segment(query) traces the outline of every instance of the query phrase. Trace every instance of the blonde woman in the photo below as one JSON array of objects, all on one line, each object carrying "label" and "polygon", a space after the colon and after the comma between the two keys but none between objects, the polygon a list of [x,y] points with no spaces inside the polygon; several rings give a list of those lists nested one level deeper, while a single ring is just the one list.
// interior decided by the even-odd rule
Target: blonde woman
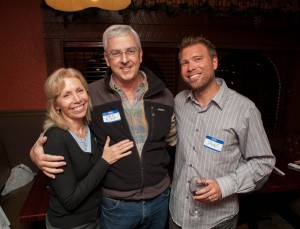
[{"label": "blonde woman", "polygon": [[71,68],[60,68],[53,73],[47,80],[45,84],[45,92],[47,99],[47,105],[48,117],[44,124],[45,135],[48,141],[44,144],[44,151],[48,154],[63,156],[66,164],[63,168],[64,172],[57,175],[55,179],[49,178],[50,192],[49,209],[47,213],[46,225],[48,229],[67,228],[85,229],[89,228],[93,229],[100,228],[101,198],[101,181],[105,175],[111,164],[124,157],[132,153],[128,150],[133,147],[133,142],[128,140],[124,140],[112,146],[109,146],[110,138],[108,137],[102,152],[97,143],[96,139],[90,130],[88,124],[92,107],[87,83],[80,72]]}]

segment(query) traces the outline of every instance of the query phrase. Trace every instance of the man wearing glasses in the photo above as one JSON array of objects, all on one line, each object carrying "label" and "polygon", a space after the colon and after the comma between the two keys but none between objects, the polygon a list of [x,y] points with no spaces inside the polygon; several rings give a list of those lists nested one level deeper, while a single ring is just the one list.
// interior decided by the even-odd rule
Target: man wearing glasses
[{"label": "man wearing glasses", "polygon": [[[103,33],[104,58],[109,68],[104,78],[89,85],[93,106],[91,128],[100,144],[104,145],[107,136],[111,137],[111,145],[125,139],[134,140],[135,146],[132,150],[132,154],[120,160],[111,166],[104,180],[102,192],[103,198],[102,202],[103,206],[101,218],[103,228],[115,229],[143,228],[164,229],[167,222],[170,179],[167,168],[171,160],[166,149],[166,144],[172,145],[176,144],[176,134],[173,96],[162,81],[148,69],[141,66],[143,53],[138,35],[129,25],[112,25]],[[31,158],[46,175],[53,177],[57,173],[62,172],[63,158],[44,155],[41,147],[45,139],[40,138],[36,145],[31,151]]]}]

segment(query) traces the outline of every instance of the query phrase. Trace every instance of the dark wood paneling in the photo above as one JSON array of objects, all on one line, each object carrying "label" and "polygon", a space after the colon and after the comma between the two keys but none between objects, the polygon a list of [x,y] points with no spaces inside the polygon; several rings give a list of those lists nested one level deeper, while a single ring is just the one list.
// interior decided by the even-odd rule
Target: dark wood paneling
[{"label": "dark wood paneling", "polygon": [[[182,12],[175,16],[171,16],[162,11],[152,11],[139,10],[135,12],[128,10],[121,12],[100,11],[95,15],[87,15],[83,18],[78,18],[74,17],[70,22],[55,12],[45,8],[44,13],[45,35],[47,50],[50,50],[51,55],[47,55],[47,68],[53,70],[58,67],[64,66],[67,62],[62,57],[62,50],[61,45],[67,42],[75,43],[80,42],[101,43],[102,35],[106,28],[112,24],[129,24],[137,31],[140,36],[144,52],[143,64],[151,69],[157,74],[163,78],[174,95],[188,87],[181,80],[177,57],[177,46],[184,36],[192,35],[203,36],[212,41],[221,55],[224,50],[235,51],[235,50],[256,51],[260,52],[266,55],[274,65],[280,78],[280,97],[277,109],[280,112],[273,115],[276,116],[276,130],[274,134],[277,136],[283,136],[289,127],[295,128],[295,123],[300,128],[299,120],[290,120],[289,117],[298,115],[293,115],[290,107],[296,107],[297,100],[294,99],[299,92],[293,90],[294,83],[299,81],[296,76],[300,71],[299,54],[299,42],[300,38],[296,27],[291,26],[288,21],[278,17],[274,17],[261,21],[259,27],[253,17],[244,15],[235,15],[224,17],[213,17],[205,11],[199,15],[193,14],[188,15]],[[54,40],[55,46],[50,40]]]},{"label": "dark wood paneling", "polygon": [[14,111],[0,112],[0,138],[4,145],[8,153],[9,161],[11,166],[13,167],[22,163],[30,167],[32,170],[37,171],[37,167],[34,165],[29,156],[29,152],[31,148],[34,144],[42,132],[42,125],[45,118],[45,110],[30,110],[28,111]]}]

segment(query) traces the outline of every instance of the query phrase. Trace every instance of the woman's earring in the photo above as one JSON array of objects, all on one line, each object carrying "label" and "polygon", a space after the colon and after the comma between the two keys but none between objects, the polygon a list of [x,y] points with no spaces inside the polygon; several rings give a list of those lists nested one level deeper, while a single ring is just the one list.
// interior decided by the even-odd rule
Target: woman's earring
[{"label": "woman's earring", "polygon": [[58,109],[56,111],[58,115],[60,113],[60,109]]}]

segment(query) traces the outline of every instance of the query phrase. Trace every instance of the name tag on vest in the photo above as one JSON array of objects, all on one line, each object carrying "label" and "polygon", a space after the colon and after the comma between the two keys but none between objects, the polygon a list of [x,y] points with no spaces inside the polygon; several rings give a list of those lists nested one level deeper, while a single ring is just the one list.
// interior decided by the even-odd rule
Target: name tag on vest
[{"label": "name tag on vest", "polygon": [[120,115],[119,110],[112,110],[114,111],[110,111],[108,112],[102,113],[103,122],[106,123],[110,123],[114,122],[119,121],[121,120],[121,116]]}]

